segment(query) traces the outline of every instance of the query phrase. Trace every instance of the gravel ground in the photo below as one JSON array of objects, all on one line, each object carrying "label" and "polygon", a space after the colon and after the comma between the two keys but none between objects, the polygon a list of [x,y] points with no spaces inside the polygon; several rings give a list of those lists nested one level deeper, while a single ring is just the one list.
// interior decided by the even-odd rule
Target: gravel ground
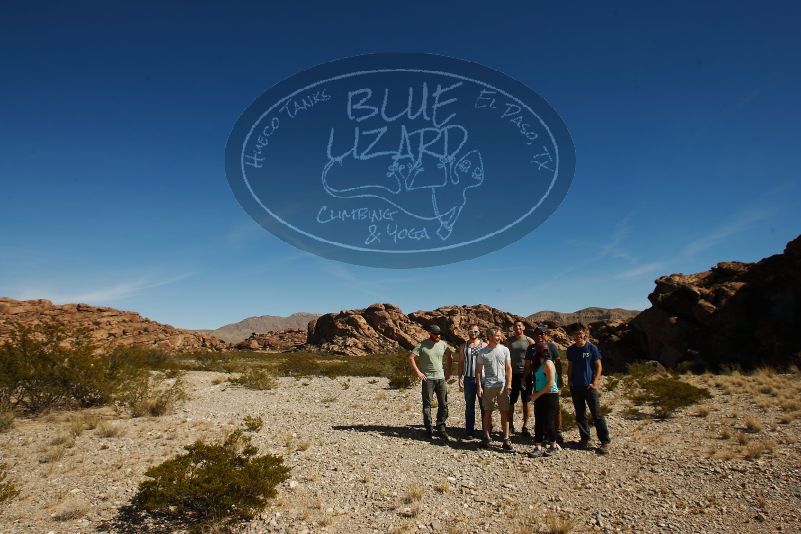
[{"label": "gravel ground", "polygon": [[[93,532],[100,528],[122,531],[119,509],[129,503],[146,469],[167,459],[198,438],[216,440],[240,425],[246,415],[261,415],[265,425],[253,438],[260,451],[281,454],[293,471],[268,508],[251,523],[234,528],[238,532],[538,532],[557,520],[572,523],[572,532],[801,532],[801,412],[795,403],[801,388],[799,375],[749,377],[713,376],[689,377],[689,381],[709,387],[715,397],[666,421],[623,416],[628,405],[619,388],[603,394],[602,403],[612,409],[607,419],[614,442],[608,456],[567,448],[552,458],[529,459],[530,440],[519,435],[513,438],[515,453],[502,452],[498,441],[492,450],[479,450],[478,441],[461,439],[464,400],[455,384],[450,386],[450,445],[428,441],[421,426],[419,389],[389,390],[386,379],[356,378],[281,378],[275,390],[256,391],[230,386],[219,373],[191,372],[186,375],[190,399],[173,414],[155,418],[128,418],[108,408],[80,412],[86,418],[94,415],[105,422],[59,445],[77,412],[60,412],[33,419],[18,419],[10,431],[0,434],[0,461],[8,464],[9,477],[21,494],[0,508],[0,532]],[[99,428],[110,425],[113,436],[103,437]],[[578,439],[575,428],[565,434],[568,440]]]}]

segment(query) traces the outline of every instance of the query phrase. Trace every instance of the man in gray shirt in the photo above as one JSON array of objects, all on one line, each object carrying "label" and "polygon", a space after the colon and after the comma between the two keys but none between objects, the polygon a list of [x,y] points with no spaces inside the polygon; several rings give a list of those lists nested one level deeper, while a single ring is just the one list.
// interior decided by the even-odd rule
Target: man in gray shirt
[{"label": "man in gray shirt", "polygon": [[512,374],[510,353],[508,348],[500,344],[502,336],[500,329],[493,327],[488,330],[487,338],[488,344],[478,352],[476,363],[476,378],[478,393],[481,398],[484,411],[482,419],[484,436],[480,446],[488,447],[490,443],[490,430],[492,423],[492,413],[497,405],[501,413],[501,424],[503,435],[503,449],[509,451],[514,450],[510,441],[508,419],[509,395],[511,388],[511,378]]},{"label": "man in gray shirt", "polygon": [[531,435],[528,423],[530,418],[531,406],[532,384],[529,376],[524,373],[525,367],[525,358],[528,347],[534,344],[534,340],[525,335],[525,325],[521,320],[514,323],[513,336],[507,344],[510,352],[512,365],[512,381],[508,419],[511,433],[515,433],[514,422],[514,410],[518,397],[520,397],[523,411],[521,433],[527,436]]}]

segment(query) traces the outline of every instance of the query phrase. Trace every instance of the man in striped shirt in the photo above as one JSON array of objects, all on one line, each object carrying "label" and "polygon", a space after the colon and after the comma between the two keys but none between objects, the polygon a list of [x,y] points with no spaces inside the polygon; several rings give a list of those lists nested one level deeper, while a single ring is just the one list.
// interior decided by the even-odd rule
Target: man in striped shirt
[{"label": "man in striped shirt", "polygon": [[[459,367],[459,376],[458,380],[460,389],[463,389],[465,400],[465,429],[467,437],[479,437],[475,435],[475,409],[477,394],[475,371],[476,358],[478,351],[487,345],[480,337],[480,331],[478,325],[472,324],[468,328],[468,340],[460,346],[458,363]],[[483,408],[481,412],[483,415]]]}]

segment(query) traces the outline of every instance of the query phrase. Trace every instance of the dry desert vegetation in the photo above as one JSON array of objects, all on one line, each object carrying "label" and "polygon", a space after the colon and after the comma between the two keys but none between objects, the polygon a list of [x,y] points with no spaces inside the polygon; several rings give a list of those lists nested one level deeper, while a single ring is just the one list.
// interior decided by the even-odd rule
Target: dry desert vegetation
[{"label": "dry desert vegetation", "polygon": [[[453,533],[612,532],[799,532],[801,519],[801,374],[763,369],[753,373],[671,375],[643,365],[633,367],[631,374],[605,377],[601,395],[613,441],[608,455],[567,447],[553,458],[529,458],[530,438],[514,435],[515,453],[501,452],[499,440],[490,451],[478,449],[478,441],[463,436],[464,400],[455,383],[449,389],[451,443],[428,440],[421,425],[419,387],[404,388],[402,358],[347,359],[315,354],[239,354],[182,359],[181,365],[169,366],[155,358],[148,391],[138,396],[114,399],[86,408],[51,408],[34,415],[4,413],[0,419],[0,532],[283,532],[448,532]],[[275,495],[262,501],[249,520],[220,517],[194,522],[200,516],[167,507],[165,514],[151,513],[141,505],[141,488],[149,469],[188,452],[184,447],[197,442],[218,446],[235,432],[266,458],[279,458],[287,476],[275,476]],[[660,379],[677,394],[664,396],[654,384]],[[578,439],[575,426],[566,430],[567,441]],[[570,398],[563,393],[562,408],[571,414]],[[248,444],[238,444],[236,452],[247,451]],[[684,392],[676,383],[695,386]]]}]

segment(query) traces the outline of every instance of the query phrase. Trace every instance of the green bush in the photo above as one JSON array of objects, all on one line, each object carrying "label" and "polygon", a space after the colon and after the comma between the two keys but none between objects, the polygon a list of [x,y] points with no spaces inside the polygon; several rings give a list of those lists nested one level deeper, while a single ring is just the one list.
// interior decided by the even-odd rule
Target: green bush
[{"label": "green bush", "polygon": [[243,424],[246,431],[256,432],[260,431],[263,426],[263,420],[261,416],[255,416],[257,417],[250,416],[246,416],[243,420]]},{"label": "green bush", "polygon": [[255,369],[251,368],[244,371],[239,377],[230,379],[229,382],[246,388],[258,390],[268,390],[272,389],[276,386],[277,382],[275,375],[270,372],[263,369]]},{"label": "green bush", "polygon": [[0,462],[0,504],[14,497],[19,493],[13,484],[9,482],[4,482],[7,476],[6,471],[6,464]]},{"label": "green bush", "polygon": [[194,368],[199,370],[208,371],[224,372],[229,373],[234,371],[237,367],[234,362],[235,357],[235,353],[227,352],[197,352],[189,355],[194,364]]},{"label": "green bush", "polygon": [[178,368],[177,359],[173,354],[169,353],[162,349],[153,347],[127,346],[117,346],[112,349],[108,355],[109,361],[109,367],[114,368],[126,367],[153,370],[170,370]]},{"label": "green bush", "polygon": [[31,414],[39,413],[48,408],[59,406],[89,407],[106,403],[111,399],[115,385],[109,370],[108,360],[95,355],[97,347],[91,340],[87,329],[68,330],[58,323],[47,323],[29,327],[18,325],[11,330],[10,337],[0,348],[0,405]]},{"label": "green bush", "polygon": [[627,397],[636,404],[649,406],[653,408],[654,417],[665,419],[673,416],[676,410],[693,405],[702,400],[708,399],[712,397],[707,389],[694,386],[683,381],[674,376],[659,376],[652,378],[644,379],[637,382],[637,387],[630,388],[627,392]]},{"label": "green bush", "polygon": [[128,380],[121,384],[118,398],[121,403],[129,412],[132,417],[140,417],[146,415],[153,417],[164,415],[173,411],[175,407],[187,398],[183,381],[180,376],[171,380],[166,377],[164,373],[145,371],[134,376],[130,376]]},{"label": "green bush", "polygon": [[151,479],[141,483],[133,502],[135,506],[189,525],[192,530],[199,530],[208,524],[251,519],[266,506],[268,500],[276,495],[275,487],[289,477],[290,467],[284,466],[282,457],[271,455],[257,456],[258,449],[251,444],[250,438],[238,430],[227,436],[222,444],[207,444],[199,440],[193,444],[185,447],[186,452],[147,470],[145,476]]}]

